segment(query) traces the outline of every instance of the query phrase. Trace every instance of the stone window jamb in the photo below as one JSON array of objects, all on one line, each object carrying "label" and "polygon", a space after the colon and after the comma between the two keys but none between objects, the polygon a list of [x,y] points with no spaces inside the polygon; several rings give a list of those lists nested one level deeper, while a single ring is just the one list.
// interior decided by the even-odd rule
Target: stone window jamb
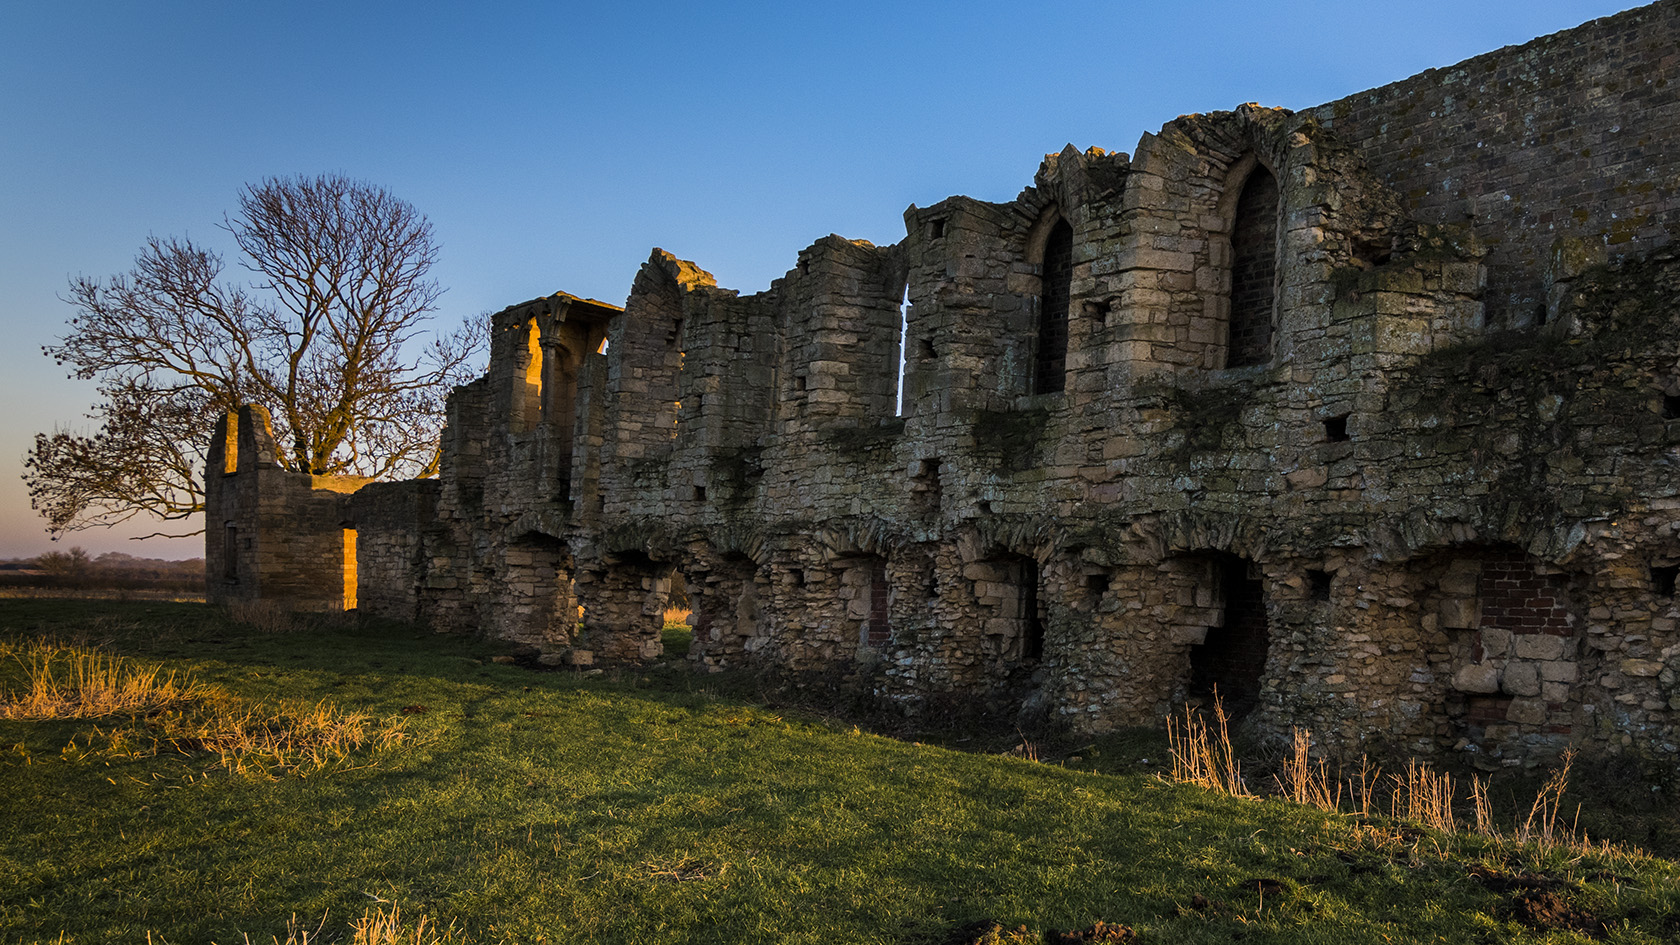
[{"label": "stone window jamb", "polygon": [[1269,366],[1275,356],[1279,321],[1278,307],[1285,260],[1281,247],[1284,236],[1284,208],[1281,173],[1254,150],[1248,150],[1227,169],[1215,213],[1221,229],[1209,232],[1209,264],[1213,271],[1212,312],[1219,322],[1225,350],[1220,362],[1224,370],[1230,359],[1234,257],[1232,240],[1237,222],[1238,203],[1254,172],[1263,169],[1271,175],[1279,190],[1275,230],[1273,287],[1271,305],[1271,337],[1269,357],[1257,364],[1240,366],[1236,369]]},{"label": "stone window jamb", "polygon": [[[1039,376],[1039,346],[1044,333],[1046,274],[1044,269],[1047,246],[1058,224],[1066,224],[1070,229],[1074,228],[1073,220],[1064,214],[1057,203],[1051,202],[1045,206],[1028,232],[1024,248],[1024,260],[1033,267],[1034,284],[1031,288],[1030,303],[1032,310],[1030,342],[1027,353],[1026,363],[1030,366],[1025,381],[1025,393],[1032,396],[1046,396],[1059,395],[1066,390],[1066,366],[1069,352],[1066,347],[1070,336],[1069,325],[1073,314],[1077,309],[1069,286],[1066,312],[1062,316],[1061,336],[1064,347],[1061,360],[1063,376],[1061,385],[1043,392]],[[1075,230],[1073,245],[1077,247],[1077,230]]]}]

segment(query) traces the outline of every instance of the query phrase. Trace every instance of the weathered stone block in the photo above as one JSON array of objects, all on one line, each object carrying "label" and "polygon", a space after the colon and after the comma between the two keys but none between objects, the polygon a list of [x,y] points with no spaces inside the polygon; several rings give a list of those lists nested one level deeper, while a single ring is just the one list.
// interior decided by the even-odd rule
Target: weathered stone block
[{"label": "weathered stone block", "polygon": [[1441,602],[1438,610],[1441,626],[1451,629],[1473,629],[1480,625],[1481,620],[1480,601],[1474,598],[1449,598]]},{"label": "weathered stone block", "polygon": [[1522,634],[1514,637],[1515,654],[1518,658],[1540,660],[1558,660],[1564,656],[1566,642],[1564,638],[1549,634]]},{"label": "weathered stone block", "polygon": [[1513,722],[1526,725],[1535,725],[1544,724],[1548,717],[1548,708],[1544,701],[1536,699],[1514,699],[1509,707],[1507,718]]},{"label": "weathered stone block", "polygon": [[1541,688],[1539,672],[1535,664],[1528,662],[1511,662],[1506,665],[1501,675],[1501,688],[1505,693],[1516,696],[1535,696],[1540,694]]},{"label": "weathered stone block", "polygon": [[1499,668],[1492,664],[1471,664],[1462,667],[1454,673],[1452,682],[1454,689],[1461,692],[1481,694],[1492,694],[1500,691],[1500,675]]},{"label": "weathered stone block", "polygon": [[1663,671],[1663,664],[1659,661],[1643,659],[1628,659],[1622,661],[1619,668],[1624,675],[1636,677],[1655,677]]},{"label": "weathered stone block", "polygon": [[1558,661],[1540,663],[1541,676],[1543,680],[1551,682],[1572,683],[1578,679],[1579,665],[1576,661]]}]

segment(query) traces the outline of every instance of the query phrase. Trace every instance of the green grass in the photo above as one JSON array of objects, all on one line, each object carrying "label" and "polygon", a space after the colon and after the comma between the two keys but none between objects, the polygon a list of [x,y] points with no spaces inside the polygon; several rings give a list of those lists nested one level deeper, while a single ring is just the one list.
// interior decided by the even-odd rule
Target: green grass
[{"label": "green grass", "polygon": [[[1141,773],[1115,774],[901,741],[727,697],[729,680],[694,675],[672,663],[633,673],[539,672],[493,662],[494,645],[391,626],[268,633],[234,626],[203,605],[0,601],[0,641],[52,636],[172,669],[256,704],[329,702],[375,719],[403,718],[408,740],[318,769],[256,775],[231,771],[208,753],[138,755],[64,749],[124,720],[0,720],[0,942],[145,942],[270,942],[294,914],[341,933],[379,899],[448,926],[469,942],[946,942],[955,927],[986,918],[1039,931],[1084,928],[1099,920],[1129,924],[1144,942],[1586,941],[1573,931],[1540,932],[1516,921],[1518,894],[1537,888],[1608,926],[1608,942],[1661,942],[1680,921],[1680,871],[1667,861],[1604,853],[1524,850],[1323,814],[1277,801],[1226,798]],[[1138,763],[1125,738],[1093,745],[1078,764],[1106,757]],[[0,666],[0,690],[19,689],[22,665]]]}]

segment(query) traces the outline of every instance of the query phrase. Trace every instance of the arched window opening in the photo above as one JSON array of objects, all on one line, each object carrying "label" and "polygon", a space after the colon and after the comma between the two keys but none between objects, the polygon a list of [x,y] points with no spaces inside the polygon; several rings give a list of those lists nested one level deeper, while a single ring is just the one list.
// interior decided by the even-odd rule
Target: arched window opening
[{"label": "arched window opening", "polygon": [[907,361],[908,329],[907,316],[910,305],[908,283],[905,287],[899,308],[900,318],[900,338],[895,400],[895,416],[902,417],[906,415],[904,389]]},{"label": "arched window opening", "polygon": [[526,361],[522,387],[519,393],[519,408],[516,413],[519,431],[534,430],[541,420],[543,389],[543,353],[540,341],[540,331],[537,323],[535,319],[529,321],[526,336]]},{"label": "arched window opening", "polygon": [[1279,196],[1276,178],[1263,166],[1257,165],[1246,180],[1236,206],[1231,237],[1232,255],[1227,367],[1238,367],[1265,363],[1270,360],[1275,290]]},{"label": "arched window opening", "polygon": [[1232,718],[1244,716],[1258,705],[1263,674],[1269,650],[1269,632],[1263,584],[1248,561],[1234,556],[1222,556],[1210,563],[1209,574],[1213,581],[1213,598],[1223,601],[1221,623],[1208,629],[1203,642],[1191,650],[1190,694],[1208,700],[1217,696]]},{"label": "arched window opening", "polygon": [[1041,270],[1042,276],[1034,381],[1034,394],[1056,393],[1064,390],[1071,280],[1073,264],[1073,231],[1066,219],[1060,219],[1052,228],[1046,240]]},{"label": "arched window opening", "polygon": [[876,648],[886,647],[891,638],[890,611],[890,588],[887,569],[887,562],[884,558],[874,557],[870,564],[869,587],[869,615],[865,635],[866,645]]}]

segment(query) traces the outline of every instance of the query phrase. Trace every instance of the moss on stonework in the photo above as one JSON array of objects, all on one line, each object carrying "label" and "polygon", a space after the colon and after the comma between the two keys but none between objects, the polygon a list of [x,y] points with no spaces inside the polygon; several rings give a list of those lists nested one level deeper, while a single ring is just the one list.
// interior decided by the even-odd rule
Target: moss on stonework
[{"label": "moss on stonework", "polygon": [[1227,386],[1194,390],[1176,387],[1161,387],[1155,391],[1162,399],[1172,414],[1174,427],[1183,437],[1181,444],[1167,457],[1179,464],[1188,463],[1194,453],[1223,450],[1227,431],[1234,426],[1240,426],[1243,406],[1255,401],[1254,392],[1247,383]]},{"label": "moss on stonework", "polygon": [[1021,472],[1036,467],[1038,448],[1047,428],[1049,410],[1041,407],[1007,411],[979,410],[975,415],[972,431],[977,451],[995,456],[998,470],[1009,473]]},{"label": "moss on stonework", "polygon": [[856,453],[876,451],[890,446],[903,432],[906,423],[902,417],[856,426],[831,427],[823,431],[821,436],[836,449],[845,453]]},{"label": "moss on stonework", "polygon": [[713,481],[718,484],[727,487],[727,493],[722,498],[733,506],[747,503],[752,497],[753,491],[763,476],[764,470],[762,456],[763,446],[755,444],[713,456],[711,469]]}]

